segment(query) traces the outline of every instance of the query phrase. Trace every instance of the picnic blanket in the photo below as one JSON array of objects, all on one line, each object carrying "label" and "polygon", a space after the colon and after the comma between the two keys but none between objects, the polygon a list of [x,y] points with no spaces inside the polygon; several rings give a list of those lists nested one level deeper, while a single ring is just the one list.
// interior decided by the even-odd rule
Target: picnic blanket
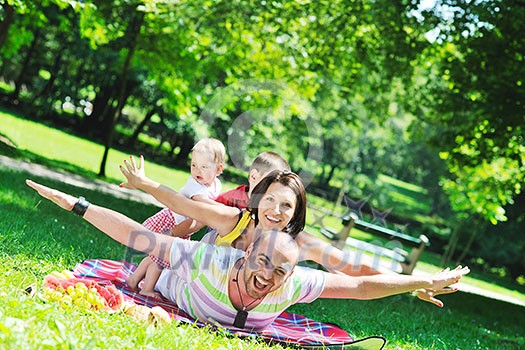
[{"label": "picnic blanket", "polygon": [[[236,335],[248,337],[260,337],[272,342],[288,345],[299,346],[305,348],[367,349],[382,349],[385,343],[385,338],[375,336],[357,340],[353,339],[347,332],[334,324],[318,322],[297,314],[283,312],[271,325],[261,332],[247,331],[241,331],[226,329],[226,331]],[[88,278],[104,284],[111,283],[124,294],[125,300],[150,307],[159,306],[166,310],[170,315],[172,319],[194,325],[211,327],[209,325],[194,319],[182,310],[174,303],[166,299],[161,299],[144,296],[127,287],[124,280],[137,268],[128,262],[108,260],[91,259],[77,265],[73,270],[73,274],[77,277]]]}]

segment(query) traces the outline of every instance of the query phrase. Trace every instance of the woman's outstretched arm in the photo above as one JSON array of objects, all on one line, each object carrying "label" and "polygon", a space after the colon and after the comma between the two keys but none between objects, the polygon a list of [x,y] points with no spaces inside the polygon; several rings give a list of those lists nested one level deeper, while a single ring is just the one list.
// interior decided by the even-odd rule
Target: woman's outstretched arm
[{"label": "woman's outstretched arm", "polygon": [[[133,249],[156,256],[163,260],[170,261],[170,250],[174,237],[158,234],[146,229],[145,227],[124,215],[110,209],[98,206],[93,204],[89,204],[83,216],[84,219],[116,241]],[[39,195],[53,202],[63,209],[71,211],[79,199],[57,190],[41,185],[30,180],[26,180],[26,184],[37,191]]]},{"label": "woman's outstretched arm", "polygon": [[128,182],[124,182],[119,186],[127,188],[139,189],[150,194],[163,204],[173,211],[196,220],[217,230],[220,235],[225,234],[230,232],[235,226],[238,220],[238,209],[231,207],[201,202],[189,199],[173,190],[147,177],[144,170],[144,158],[140,156],[138,165],[132,156],[129,161],[125,160],[123,165],[120,166],[120,170],[126,178]]}]

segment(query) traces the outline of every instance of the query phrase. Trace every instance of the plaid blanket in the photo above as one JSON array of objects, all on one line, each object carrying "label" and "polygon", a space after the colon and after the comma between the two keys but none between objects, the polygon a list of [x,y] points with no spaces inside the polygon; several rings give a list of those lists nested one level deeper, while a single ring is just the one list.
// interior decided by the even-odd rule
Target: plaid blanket
[{"label": "plaid blanket", "polygon": [[[226,329],[230,333],[246,337],[254,336],[261,337],[269,341],[289,345],[297,345],[308,348],[333,348],[343,349],[347,348],[358,349],[381,349],[386,341],[380,337],[371,337],[359,340],[355,340],[345,331],[333,324],[318,322],[297,314],[284,312],[267,328],[261,332],[238,331]],[[161,306],[176,320],[200,326],[210,326],[194,319],[178,308],[176,304],[165,299],[150,298],[142,295],[127,287],[124,280],[135,270],[135,266],[127,262],[92,259],[79,264],[73,269],[73,274],[78,277],[93,279],[103,284],[112,283],[123,293],[126,301],[131,301],[137,304],[149,306]],[[368,343],[377,345],[369,347]]]}]

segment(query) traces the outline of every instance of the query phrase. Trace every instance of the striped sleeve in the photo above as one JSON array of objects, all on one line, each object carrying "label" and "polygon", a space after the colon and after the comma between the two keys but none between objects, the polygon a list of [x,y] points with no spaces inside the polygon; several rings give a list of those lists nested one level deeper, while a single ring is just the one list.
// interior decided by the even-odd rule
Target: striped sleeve
[{"label": "striped sleeve", "polygon": [[175,238],[171,246],[170,259],[171,270],[176,270],[179,277],[188,282],[192,280],[195,276],[194,275],[197,270],[196,266],[199,266],[203,260],[207,260],[205,255],[213,253],[208,244],[202,244],[201,242],[177,238]]},{"label": "striped sleeve", "polygon": [[293,274],[293,278],[297,280],[296,286],[298,286],[294,295],[292,304],[299,303],[309,303],[317,299],[320,295],[324,289],[325,284],[325,280],[324,275],[322,271],[300,266],[296,266]]}]

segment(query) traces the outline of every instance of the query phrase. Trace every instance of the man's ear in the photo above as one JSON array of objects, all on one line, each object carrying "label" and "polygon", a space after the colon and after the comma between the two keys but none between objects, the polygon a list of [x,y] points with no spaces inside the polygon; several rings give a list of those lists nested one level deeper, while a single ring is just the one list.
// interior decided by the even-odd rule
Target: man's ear
[{"label": "man's ear", "polygon": [[250,243],[248,247],[246,248],[245,255],[245,259],[246,259],[251,255],[253,248],[253,243],[254,242]]}]

